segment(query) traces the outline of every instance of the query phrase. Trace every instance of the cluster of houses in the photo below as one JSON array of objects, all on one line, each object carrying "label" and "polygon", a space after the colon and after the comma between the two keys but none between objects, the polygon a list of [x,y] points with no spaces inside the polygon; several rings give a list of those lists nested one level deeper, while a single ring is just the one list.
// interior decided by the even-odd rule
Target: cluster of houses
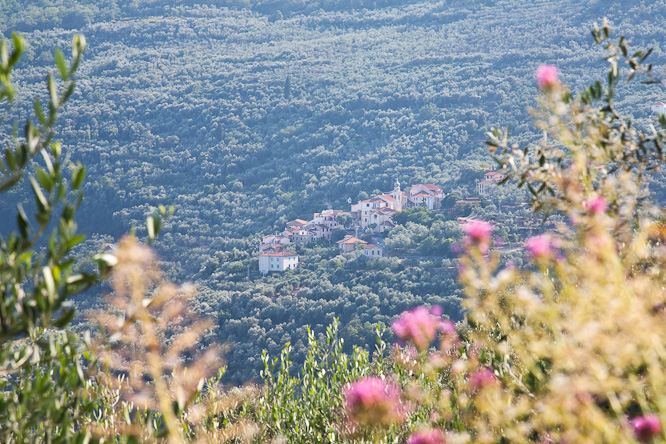
[{"label": "cluster of houses", "polygon": [[284,246],[293,243],[306,243],[313,240],[324,239],[330,240],[333,230],[342,227],[335,218],[344,211],[338,210],[324,210],[323,212],[314,214],[312,220],[308,221],[301,219],[296,219],[287,223],[285,229],[281,233],[264,236],[259,247],[259,270],[263,275],[271,271],[284,271],[298,266],[298,254],[281,250]]},{"label": "cluster of houses", "polygon": [[[398,212],[410,207],[424,206],[432,210],[440,207],[445,196],[444,192],[434,184],[413,184],[407,193],[402,191],[400,183],[396,180],[393,190],[352,204],[350,213],[352,229],[370,229],[377,234],[391,230],[395,225],[392,217]],[[273,271],[283,271],[298,267],[298,254],[282,250],[284,246],[293,243],[305,243],[320,239],[330,239],[334,229],[343,228],[336,218],[344,211],[328,209],[314,215],[311,220],[296,219],[287,223],[285,229],[280,233],[264,236],[259,247],[259,271],[263,274]],[[337,243],[342,253],[347,253],[362,248],[364,256],[371,258],[384,257],[384,252],[381,246],[370,244],[351,235],[347,235]]]},{"label": "cluster of houses", "polygon": [[[259,247],[259,270],[263,275],[275,270],[280,272],[298,267],[298,254],[282,250],[284,246],[294,243],[306,243],[313,240],[324,239],[330,240],[333,230],[342,227],[335,218],[344,211],[338,210],[325,210],[320,213],[315,213],[312,220],[308,221],[301,219],[296,219],[287,223],[285,229],[278,234],[264,236]],[[353,236],[348,235],[336,243],[342,253],[351,252],[361,247],[365,256],[371,258],[384,257],[383,247],[368,243]]]},{"label": "cluster of houses", "polygon": [[395,225],[392,217],[398,212],[410,207],[425,206],[430,210],[439,208],[445,196],[444,192],[434,184],[418,184],[412,185],[408,192],[403,192],[399,181],[395,181],[394,190],[360,201],[356,204],[351,204],[352,227],[364,229],[371,228],[376,234],[391,230]]},{"label": "cluster of houses", "polygon": [[292,243],[306,243],[313,240],[324,239],[330,240],[333,231],[338,228],[342,228],[336,219],[338,215],[344,212],[340,210],[324,210],[323,212],[314,214],[312,220],[308,221],[301,219],[296,219],[287,223],[285,229],[280,233],[273,235],[268,235],[264,236],[259,247],[259,252],[274,252],[281,251],[284,245]]},{"label": "cluster of houses", "polygon": [[[392,217],[398,212],[407,208],[422,206],[432,210],[440,208],[446,194],[435,184],[412,184],[408,191],[402,191],[400,182],[396,180],[393,190],[359,201],[354,205],[349,198],[351,222],[350,226],[344,227],[337,221],[337,217],[345,211],[328,209],[314,214],[311,220],[296,219],[287,223],[285,229],[280,233],[264,236],[259,247],[259,269],[261,273],[266,274],[271,271],[283,271],[298,267],[298,254],[282,250],[284,246],[293,243],[307,243],[314,240],[324,239],[330,240],[334,230],[342,228],[356,230],[372,230],[375,234],[389,231],[396,225]],[[336,242],[342,254],[363,249],[363,254],[368,258],[384,257],[384,252],[381,246],[370,244],[352,235],[348,235]],[[461,205],[480,204],[482,198],[488,197],[491,187],[502,181],[506,176],[502,173],[489,168],[484,174],[483,179],[477,182],[477,190],[479,197],[470,197],[455,202],[456,206]],[[660,103],[653,105],[653,111],[666,114],[666,104]],[[468,218],[458,218],[459,223],[466,223]]]},{"label": "cluster of houses", "polygon": [[[282,250],[284,246],[293,243],[306,243],[314,240],[325,239],[330,240],[334,230],[341,228],[361,229],[365,230],[370,229],[375,233],[390,231],[395,225],[393,217],[396,213],[410,207],[424,206],[430,210],[440,208],[445,195],[441,188],[433,184],[413,184],[408,191],[402,191],[400,182],[396,180],[393,190],[358,202],[350,206],[351,226],[342,228],[336,217],[344,212],[340,210],[326,210],[314,214],[311,220],[296,219],[287,223],[285,229],[280,233],[264,236],[259,247],[259,271],[264,274],[273,271],[283,271],[298,267],[298,254]],[[384,252],[381,246],[370,244],[352,235],[348,235],[336,243],[343,254],[362,248],[364,256],[371,258],[384,257]],[[484,173],[483,179],[476,184],[479,196],[487,196],[491,187],[506,177],[503,173],[491,170]],[[471,197],[455,203],[459,204],[480,203],[480,197]]]}]

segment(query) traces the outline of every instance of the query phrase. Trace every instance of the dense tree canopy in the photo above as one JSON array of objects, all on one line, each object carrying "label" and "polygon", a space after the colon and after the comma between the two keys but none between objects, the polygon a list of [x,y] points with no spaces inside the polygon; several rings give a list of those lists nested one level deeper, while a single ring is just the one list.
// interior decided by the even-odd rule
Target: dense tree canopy
[{"label": "dense tree canopy", "polygon": [[[90,167],[78,223],[90,237],[81,248],[93,254],[142,222],[160,204],[176,206],[176,212],[156,246],[169,274],[178,281],[193,281],[201,288],[200,310],[216,317],[217,325],[209,339],[237,343],[230,355],[230,375],[238,380],[248,376],[248,365],[258,372],[261,348],[276,349],[293,339],[296,359],[305,352],[298,342],[307,323],[319,332],[336,316],[342,317],[347,343],[368,344],[372,322],[388,322],[404,308],[423,303],[442,303],[452,318],[459,318],[452,249],[461,235],[452,224],[459,215],[504,220],[497,234],[512,243],[540,227],[526,220],[516,205],[527,198],[512,191],[497,194],[485,208],[452,207],[457,199],[473,195],[484,168],[493,165],[483,141],[490,126],[508,127],[520,144],[539,140],[525,109],[533,104],[535,67],[545,62],[559,66],[562,78],[579,88],[601,74],[598,49],[590,50],[589,25],[606,14],[640,47],[663,41],[664,31],[658,25],[666,10],[656,2],[634,1],[627,3],[555,1],[449,2],[351,2],[327,2],[125,1],[121,0],[4,2],[1,14],[26,32],[30,44],[17,71],[22,87],[17,109],[27,109],[51,61],[54,42],[66,45],[73,28],[86,33],[90,46],[77,88],[58,128],[70,156]],[[357,199],[391,187],[397,177],[403,184],[436,183],[449,195],[445,208],[436,214],[412,215],[385,243],[401,252],[396,258],[367,263],[358,257],[343,257],[326,245],[301,249],[301,269],[283,276],[259,277],[255,249],[260,235],[282,230],[286,221],[330,207],[348,210],[347,198]],[[621,86],[615,106],[641,129],[650,124],[649,104],[660,99],[656,92]],[[99,292],[78,298],[81,311],[99,305]],[[3,209],[25,200],[27,195],[18,190],[3,198]],[[663,49],[656,45],[651,62],[659,65],[665,61]],[[14,227],[14,216],[0,219],[3,233]],[[660,199],[664,190],[659,175],[651,188]],[[70,11],[80,11],[74,22],[67,18]]]}]

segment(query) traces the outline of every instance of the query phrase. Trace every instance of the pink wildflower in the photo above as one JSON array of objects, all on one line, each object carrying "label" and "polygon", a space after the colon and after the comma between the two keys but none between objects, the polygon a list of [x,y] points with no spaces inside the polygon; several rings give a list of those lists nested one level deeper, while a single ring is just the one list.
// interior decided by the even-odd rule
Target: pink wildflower
[{"label": "pink wildflower", "polygon": [[453,335],[457,333],[455,326],[455,325],[452,321],[448,320],[445,320],[441,322],[440,327],[440,331],[441,331],[446,335]]},{"label": "pink wildflower", "polygon": [[549,65],[542,65],[537,68],[536,75],[539,89],[543,90],[548,87],[551,87],[559,83],[558,76],[558,70],[555,66]]},{"label": "pink wildflower", "polygon": [[657,415],[653,414],[649,414],[644,416],[635,418],[630,421],[631,426],[637,439],[642,442],[647,442],[657,435],[661,432],[661,424]]},{"label": "pink wildflower", "polygon": [[458,347],[460,343],[460,339],[457,333],[455,325],[452,321],[448,320],[443,320],[440,324],[439,328],[442,333],[441,337],[440,346],[440,351],[450,351]]},{"label": "pink wildflower", "polygon": [[473,241],[477,243],[488,242],[492,231],[492,225],[484,221],[471,221],[464,225],[462,229],[465,234]]},{"label": "pink wildflower", "polygon": [[392,330],[400,339],[411,342],[421,351],[427,350],[432,342],[436,338],[441,326],[441,308],[436,306],[429,310],[425,307],[419,307],[403,313],[397,320],[392,323]]},{"label": "pink wildflower", "polygon": [[383,380],[377,377],[367,377],[351,384],[345,391],[346,408],[349,416],[356,424],[369,426],[382,425],[388,425],[402,421],[404,418],[400,408],[400,397],[398,387],[387,383]]},{"label": "pink wildflower", "polygon": [[478,390],[482,388],[496,383],[497,379],[492,370],[488,368],[484,368],[478,370],[470,376],[469,380],[471,386],[474,390]]},{"label": "pink wildflower", "polygon": [[416,432],[409,436],[406,444],[445,444],[445,437],[441,430],[435,429],[427,429],[420,431]]},{"label": "pink wildflower", "polygon": [[477,246],[482,255],[488,253],[490,237],[492,230],[492,225],[483,221],[473,221],[466,224],[462,227],[463,232],[467,235],[465,242],[466,246],[473,245]]},{"label": "pink wildflower", "polygon": [[598,196],[598,197],[584,201],[583,206],[591,210],[593,214],[599,214],[604,212],[609,208],[605,200],[602,196]]},{"label": "pink wildflower", "polygon": [[525,245],[526,249],[531,256],[537,258],[549,256],[553,251],[552,246],[553,248],[552,240],[549,235],[545,234],[543,235],[536,236],[527,239]]}]

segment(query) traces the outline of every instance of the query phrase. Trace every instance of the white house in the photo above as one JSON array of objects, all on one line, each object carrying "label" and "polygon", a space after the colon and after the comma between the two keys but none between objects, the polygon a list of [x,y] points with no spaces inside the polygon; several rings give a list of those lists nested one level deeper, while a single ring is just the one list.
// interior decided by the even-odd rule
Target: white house
[{"label": "white house", "polygon": [[395,225],[392,218],[396,213],[396,211],[392,209],[384,207],[374,211],[370,215],[369,213],[368,221],[370,225],[375,225],[374,231],[379,232],[390,231]]},{"label": "white house", "polygon": [[373,244],[369,244],[364,247],[364,256],[371,258],[383,257],[383,249],[379,246]]},{"label": "white house", "polygon": [[259,271],[263,274],[267,274],[268,272],[275,271],[282,272],[289,269],[295,269],[298,265],[298,255],[294,253],[284,251],[265,253],[259,255]]},{"label": "white house", "polygon": [[440,188],[433,184],[412,184],[411,189],[410,187],[408,201],[414,206],[424,205],[430,210],[441,207],[441,202],[445,195],[443,191]]},{"label": "white house", "polygon": [[311,241],[315,238],[315,234],[311,231],[307,229],[301,229],[292,233],[292,243],[306,243]]},{"label": "white house", "polygon": [[314,213],[313,218],[310,222],[315,225],[324,225],[331,229],[335,229],[341,226],[339,224],[336,220],[336,216],[344,212],[340,210],[330,210],[325,210],[320,213]]},{"label": "white house", "polygon": [[416,194],[410,194],[409,199],[410,203],[414,206],[421,206],[421,205],[425,206],[430,210],[435,209],[435,197],[431,195],[424,192],[420,192]]},{"label": "white house", "polygon": [[487,196],[490,192],[490,190],[493,185],[498,183],[506,177],[506,175],[500,172],[495,171],[491,171],[484,174],[484,180],[477,183],[477,191],[480,196]]},{"label": "white house", "polygon": [[477,183],[477,190],[479,195],[482,196],[486,196],[490,193],[489,192],[491,186],[496,184],[496,182],[492,180],[484,180]]}]

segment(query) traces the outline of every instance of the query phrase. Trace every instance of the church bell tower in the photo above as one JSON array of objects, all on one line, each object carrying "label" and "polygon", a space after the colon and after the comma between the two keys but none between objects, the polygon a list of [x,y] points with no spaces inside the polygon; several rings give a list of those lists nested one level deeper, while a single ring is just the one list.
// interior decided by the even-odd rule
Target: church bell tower
[{"label": "church bell tower", "polygon": [[394,200],[394,208],[393,208],[396,212],[401,211],[402,211],[402,195],[400,182],[399,182],[397,178],[394,185],[394,189],[391,194]]}]

